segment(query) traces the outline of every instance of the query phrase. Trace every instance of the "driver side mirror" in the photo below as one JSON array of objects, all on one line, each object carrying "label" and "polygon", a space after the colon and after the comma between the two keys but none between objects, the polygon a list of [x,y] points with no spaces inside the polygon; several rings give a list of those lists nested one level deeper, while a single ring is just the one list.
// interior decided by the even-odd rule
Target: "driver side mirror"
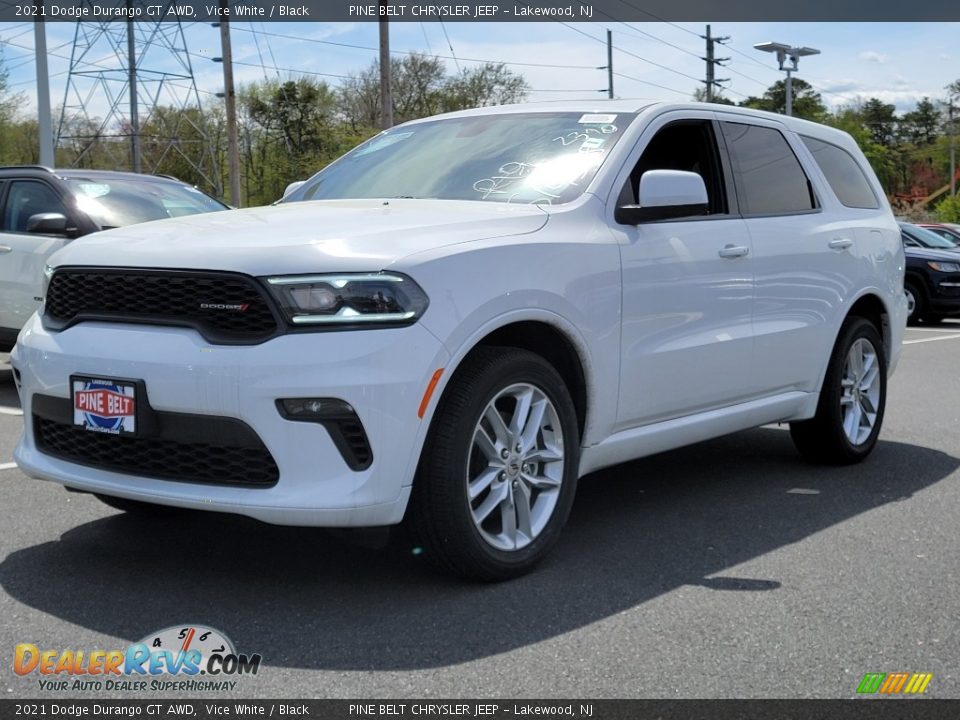
[{"label": "driver side mirror", "polygon": [[638,204],[618,206],[615,212],[615,219],[619,224],[635,225],[644,222],[702,215],[708,211],[708,196],[703,178],[698,174],[693,172],[673,170],[648,170],[641,176],[638,188]]},{"label": "driver side mirror", "polygon": [[28,233],[52,235],[60,235],[70,237],[76,237],[76,228],[67,228],[68,220],[66,216],[61,213],[39,213],[30,216],[27,221],[26,230]]}]

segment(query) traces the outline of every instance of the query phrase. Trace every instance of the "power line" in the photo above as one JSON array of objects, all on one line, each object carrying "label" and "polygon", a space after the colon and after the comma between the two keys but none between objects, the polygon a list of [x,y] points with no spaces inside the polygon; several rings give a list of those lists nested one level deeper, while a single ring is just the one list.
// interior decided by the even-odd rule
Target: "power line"
[{"label": "power line", "polygon": [[[615,50],[661,69],[689,79],[697,83],[701,83],[700,79],[643,57],[617,46],[613,46]],[[560,24],[599,43],[606,45],[606,42],[587,33],[564,22],[560,22]]]},{"label": "power line", "polygon": [[624,73],[614,72],[614,75],[623,79],[629,80],[641,83],[686,96],[690,94],[686,91],[681,91],[650,81],[623,74]]},{"label": "power line", "polygon": [[[595,66],[542,63],[483,59],[449,55],[435,54],[434,57],[465,62],[494,63],[515,66],[567,69],[597,70]],[[361,45],[324,40],[300,36],[286,35],[269,32],[261,32],[262,35],[280,38],[287,40],[294,40],[367,51],[378,52],[379,48]],[[390,50],[392,55],[411,55],[420,54],[415,51]],[[235,27],[234,30],[249,32],[246,28]]]},{"label": "power line", "polygon": [[443,33],[446,39],[452,56],[455,64],[457,68],[458,73],[462,73],[460,65],[453,48],[452,43],[446,29],[445,25],[441,19],[440,23]]}]

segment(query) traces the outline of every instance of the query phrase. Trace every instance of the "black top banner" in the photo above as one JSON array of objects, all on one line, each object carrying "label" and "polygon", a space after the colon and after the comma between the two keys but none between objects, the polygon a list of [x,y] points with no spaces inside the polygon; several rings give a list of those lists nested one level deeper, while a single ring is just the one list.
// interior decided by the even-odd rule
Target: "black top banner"
[{"label": "black top banner", "polygon": [[125,720],[129,718],[157,718],[186,717],[192,720],[255,720],[261,718],[320,718],[324,720],[512,720],[538,720],[543,717],[554,719],[597,720],[955,720],[960,706],[957,700],[599,700],[296,700],[209,700],[205,699],[167,700],[91,700],[85,699],[15,700],[1,699],[0,717],[39,720],[94,718],[101,720]]},{"label": "black top banner", "polygon": [[[960,2],[956,0],[927,0],[922,3],[909,3],[898,0],[807,0],[791,3],[762,0],[595,0],[588,2],[560,0],[390,0],[382,17],[393,22],[500,22],[559,21],[566,22],[727,21],[859,21],[869,22],[960,21]],[[236,20],[265,22],[318,21],[375,22],[382,18],[380,0],[45,0],[41,2],[9,0],[0,0],[0,21],[42,20],[47,22],[160,21],[206,21]]]}]

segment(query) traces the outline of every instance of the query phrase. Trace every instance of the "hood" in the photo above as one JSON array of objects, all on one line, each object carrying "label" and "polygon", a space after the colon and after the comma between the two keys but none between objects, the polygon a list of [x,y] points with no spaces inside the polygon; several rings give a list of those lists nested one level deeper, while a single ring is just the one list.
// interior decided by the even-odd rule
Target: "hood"
[{"label": "hood", "polygon": [[960,261],[960,248],[953,250],[945,250],[925,248],[909,247],[904,247],[905,256],[909,258],[914,258],[922,260],[931,260],[949,262],[956,262]]},{"label": "hood", "polygon": [[530,233],[542,228],[549,216],[537,206],[472,201],[394,199],[297,202],[272,206],[195,215],[129,226],[79,238],[51,257],[51,266],[76,265],[228,270],[255,275],[379,270],[412,253],[475,240]]}]

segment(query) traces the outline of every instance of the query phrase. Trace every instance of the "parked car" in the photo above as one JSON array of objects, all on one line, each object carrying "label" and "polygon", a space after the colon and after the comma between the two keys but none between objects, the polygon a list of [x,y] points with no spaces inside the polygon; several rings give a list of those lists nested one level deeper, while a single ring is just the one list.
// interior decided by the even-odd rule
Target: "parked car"
[{"label": "parked car", "polygon": [[951,242],[956,246],[960,246],[960,225],[945,223],[917,223],[917,226],[934,233]]},{"label": "parked car", "polygon": [[941,322],[945,317],[960,315],[960,257],[955,253],[918,247],[910,242],[904,233],[904,244],[906,263],[906,272],[904,286],[908,304],[908,324],[916,324],[921,321],[933,324]]},{"label": "parked car", "polygon": [[0,314],[0,351],[9,351],[20,330],[39,305],[44,280],[43,271],[48,257],[75,238],[102,230],[152,220],[223,210],[226,206],[194,187],[173,178],[120,172],[72,169],[54,170],[40,166],[0,168]]},{"label": "parked car", "polygon": [[864,459],[875,445],[884,415],[887,381],[899,359],[906,314],[901,235],[870,165],[848,134],[802,120],[722,105],[601,102],[489,107],[413,121],[383,132],[320,171],[276,205],[118,229],[55,254],[42,312],[29,321],[12,356],[26,425],[14,457],[24,473],[98,495],[111,504],[130,510],[157,504],[247,515],[271,523],[314,526],[386,526],[406,521],[428,559],[467,577],[496,581],[526,572],[553,547],[570,511],[579,477],[606,466],[767,423],[787,422],[800,455],[817,462],[850,463]]},{"label": "parked car", "polygon": [[899,225],[902,232],[905,237],[904,242],[911,246],[951,252],[960,252],[960,246],[950,238],[921,226],[900,221]]}]

